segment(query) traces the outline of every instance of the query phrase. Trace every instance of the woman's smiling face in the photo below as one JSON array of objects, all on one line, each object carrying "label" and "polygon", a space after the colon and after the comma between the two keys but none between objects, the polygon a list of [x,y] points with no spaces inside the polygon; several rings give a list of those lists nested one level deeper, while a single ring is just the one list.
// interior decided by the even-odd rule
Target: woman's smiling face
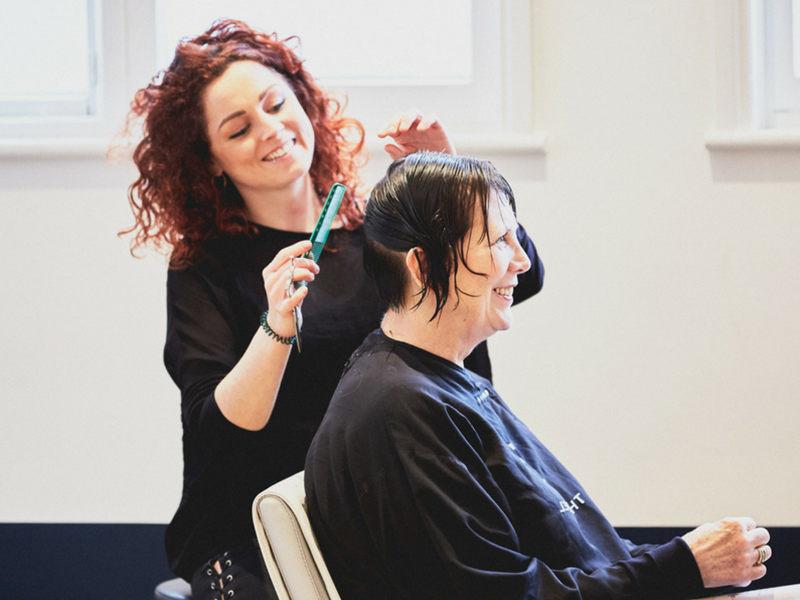
[{"label": "woman's smiling face", "polygon": [[290,86],[279,74],[255,61],[244,60],[232,63],[205,91],[203,101],[207,132],[213,161],[214,175],[226,174],[236,186],[246,201],[250,194],[285,189],[302,182],[308,175],[314,153],[314,131],[310,121]]},{"label": "woman's smiling face", "polygon": [[460,264],[456,280],[460,294],[451,296],[447,303],[453,305],[452,314],[459,321],[458,326],[464,329],[465,336],[476,339],[476,344],[488,338],[497,331],[509,329],[512,322],[511,306],[518,276],[530,268],[531,262],[517,239],[517,222],[513,211],[507,200],[492,192],[487,209],[487,220],[488,240],[484,234],[483,219],[480,208],[476,206],[475,215],[471,231],[466,239],[465,264]]}]

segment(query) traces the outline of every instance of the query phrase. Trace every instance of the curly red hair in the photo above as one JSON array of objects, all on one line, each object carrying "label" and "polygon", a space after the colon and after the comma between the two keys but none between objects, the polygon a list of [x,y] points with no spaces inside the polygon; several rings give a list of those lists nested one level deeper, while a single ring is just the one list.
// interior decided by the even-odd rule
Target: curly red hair
[{"label": "curly red hair", "polygon": [[140,176],[128,189],[128,198],[137,223],[121,234],[136,232],[131,244],[132,252],[145,245],[171,249],[171,267],[180,268],[190,265],[205,241],[223,235],[255,234],[255,227],[247,221],[242,199],[233,186],[226,186],[224,177],[214,177],[210,169],[211,157],[201,96],[209,85],[234,61],[251,60],[261,63],[285,78],[311,121],[316,138],[310,175],[318,195],[324,199],[333,183],[343,183],[348,189],[339,211],[347,228],[356,228],[364,219],[354,199],[361,191],[358,156],[364,146],[364,129],[360,122],[343,116],[343,104],[326,94],[303,67],[302,62],[286,44],[294,38],[279,41],[276,34],[266,34],[236,20],[216,21],[203,35],[179,43],[172,64],[146,87],[138,91],[132,103],[126,131],[130,132],[133,123],[142,117],[143,137],[135,149],[133,157]]}]

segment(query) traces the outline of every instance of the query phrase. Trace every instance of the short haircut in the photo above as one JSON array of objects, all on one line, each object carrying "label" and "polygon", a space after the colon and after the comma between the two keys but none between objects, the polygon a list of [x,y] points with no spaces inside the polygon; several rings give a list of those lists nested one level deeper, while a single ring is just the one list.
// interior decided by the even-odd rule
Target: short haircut
[{"label": "short haircut", "polygon": [[429,152],[417,152],[399,159],[392,163],[383,179],[371,191],[364,219],[366,239],[364,254],[364,266],[374,283],[381,299],[389,308],[398,309],[405,308],[405,295],[410,282],[405,261],[408,251],[417,248],[423,251],[425,260],[419,260],[423,286],[412,309],[417,308],[431,292],[435,298],[435,309],[431,321],[440,314],[450,296],[450,274],[454,274],[456,298],[463,291],[458,288],[457,275],[460,263],[466,267],[465,255],[476,209],[480,208],[483,218],[483,230],[480,240],[488,239],[487,214],[492,191],[500,201],[507,201],[516,215],[515,199],[509,185],[490,162],[469,157]]}]

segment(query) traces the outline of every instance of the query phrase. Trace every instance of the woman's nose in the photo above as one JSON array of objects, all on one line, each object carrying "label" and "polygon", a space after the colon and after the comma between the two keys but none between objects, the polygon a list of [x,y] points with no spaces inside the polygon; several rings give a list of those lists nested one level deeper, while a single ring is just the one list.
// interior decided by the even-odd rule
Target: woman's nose
[{"label": "woman's nose", "polygon": [[515,271],[515,272],[520,274],[529,270],[531,266],[531,261],[521,245],[515,234],[513,237],[514,251],[514,256],[512,260],[512,267]]},{"label": "woman's nose", "polygon": [[285,127],[284,126],[278,117],[263,111],[259,112],[259,134],[262,139],[268,139],[274,136]]}]

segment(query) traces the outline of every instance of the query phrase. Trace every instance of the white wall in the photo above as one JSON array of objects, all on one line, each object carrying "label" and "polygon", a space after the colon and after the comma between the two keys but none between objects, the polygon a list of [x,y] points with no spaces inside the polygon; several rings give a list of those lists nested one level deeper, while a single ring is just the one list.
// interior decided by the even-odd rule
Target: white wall
[{"label": "white wall", "polygon": [[716,104],[715,7],[713,2],[553,1],[538,4],[538,80],[542,86],[540,125],[548,134],[547,179],[517,187],[521,219],[533,232],[548,270],[542,295],[516,310],[516,328],[491,340],[498,385],[523,418],[574,472],[616,525],[685,525],[742,513],[773,525],[800,525],[799,372],[796,364],[800,349],[800,242],[800,158],[795,154],[794,172],[748,171],[746,162],[733,171],[724,166],[747,157],[710,156],[703,143],[704,133],[714,126]]},{"label": "white wall", "polygon": [[[545,159],[496,158],[517,192],[520,217],[538,244],[548,272],[543,294],[516,309],[514,329],[491,338],[496,386],[516,411],[574,472],[616,525],[687,525],[735,514],[749,514],[764,524],[800,526],[800,449],[797,357],[800,350],[800,273],[800,173],[769,171],[769,156],[711,156],[702,141],[714,122],[717,103],[714,3],[710,0],[637,1],[537,0],[535,31],[536,126],[549,136]],[[0,162],[0,376],[5,397],[0,405],[0,521],[69,522],[167,522],[178,502],[181,476],[179,396],[162,367],[165,269],[161,259],[134,260],[115,233],[131,222],[124,192],[132,171],[89,161],[6,160]],[[379,173],[386,161],[377,160],[369,176]]]},{"label": "white wall", "polygon": [[107,165],[85,165],[68,160],[54,165],[82,173],[87,184],[48,185],[58,178],[53,165],[37,165],[45,180],[40,187],[22,162],[7,161],[0,164],[0,302],[1,378],[4,397],[0,407],[0,450],[3,477],[0,486],[0,521],[43,522],[166,522],[180,496],[181,463],[179,398],[160,361],[165,328],[164,301],[165,267],[160,259],[134,260],[126,246],[115,233],[132,222],[123,184],[109,187],[90,183],[98,170],[110,179],[131,180]]}]

